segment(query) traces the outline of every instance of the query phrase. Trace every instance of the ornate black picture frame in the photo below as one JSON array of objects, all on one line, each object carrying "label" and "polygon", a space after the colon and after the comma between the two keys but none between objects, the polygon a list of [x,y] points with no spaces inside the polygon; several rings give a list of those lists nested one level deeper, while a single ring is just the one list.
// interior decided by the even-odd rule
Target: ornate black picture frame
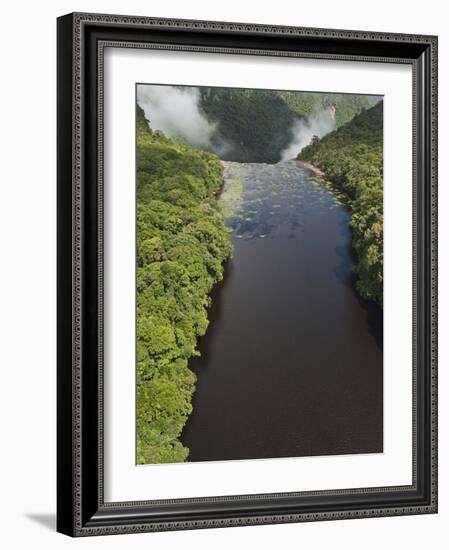
[{"label": "ornate black picture frame", "polygon": [[[58,18],[58,349],[58,463],[57,530],[68,535],[80,536],[277,523],[429,513],[437,512],[437,38],[433,36],[397,34],[185,20],[75,13]],[[275,494],[250,494],[226,497],[183,498],[161,501],[148,501],[111,503],[103,501],[103,357],[102,352],[103,214],[102,133],[103,54],[105,45],[223,53],[298,57],[410,64],[413,71],[413,278],[413,484],[401,486]]]}]

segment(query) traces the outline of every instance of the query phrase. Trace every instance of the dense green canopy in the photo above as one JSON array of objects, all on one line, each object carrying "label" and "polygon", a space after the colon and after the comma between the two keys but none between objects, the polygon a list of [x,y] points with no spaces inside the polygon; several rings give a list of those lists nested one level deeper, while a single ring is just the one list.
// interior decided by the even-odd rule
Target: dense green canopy
[{"label": "dense green canopy", "polygon": [[195,375],[187,366],[189,357],[197,354],[196,346],[198,337],[204,334],[208,325],[207,312],[210,292],[214,284],[222,278],[224,261],[231,253],[230,240],[214,196],[222,185],[222,166],[217,157],[211,153],[195,150],[187,145],[175,143],[160,132],[152,132],[141,109],[137,107],[137,338],[137,463],[159,463],[185,461],[189,450],[181,444],[178,438],[192,409],[191,400],[195,386]]},{"label": "dense green canopy", "polygon": [[292,138],[290,130],[294,121],[295,116],[283,99],[275,92],[263,90],[246,90],[219,88],[203,88],[201,92],[201,107],[207,116],[208,120],[217,124],[217,138],[224,140],[230,147],[221,155],[223,159],[241,162],[261,162],[274,163],[280,161],[281,151],[288,145]]}]

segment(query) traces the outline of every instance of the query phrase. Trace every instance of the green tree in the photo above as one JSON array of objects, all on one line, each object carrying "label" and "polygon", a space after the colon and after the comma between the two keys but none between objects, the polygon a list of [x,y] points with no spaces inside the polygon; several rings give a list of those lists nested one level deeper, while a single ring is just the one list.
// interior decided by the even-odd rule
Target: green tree
[{"label": "green tree", "polygon": [[185,461],[189,450],[180,443],[179,437],[192,409],[191,401],[195,388],[195,375],[188,367],[188,359],[197,354],[197,338],[204,334],[208,325],[207,313],[211,288],[223,277],[223,264],[231,252],[229,237],[216,201],[216,195],[222,183],[223,171],[220,161],[213,154],[195,149],[167,138],[162,132],[152,132],[142,110],[137,105],[137,277],[137,460],[139,464]]}]

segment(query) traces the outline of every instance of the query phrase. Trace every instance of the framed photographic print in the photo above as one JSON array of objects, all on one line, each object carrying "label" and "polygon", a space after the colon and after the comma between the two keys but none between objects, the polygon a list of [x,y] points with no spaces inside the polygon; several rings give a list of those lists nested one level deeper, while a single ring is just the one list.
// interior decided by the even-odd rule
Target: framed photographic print
[{"label": "framed photographic print", "polygon": [[77,13],[58,18],[58,531],[76,536],[428,513],[437,512],[437,231],[437,37],[429,36]]}]

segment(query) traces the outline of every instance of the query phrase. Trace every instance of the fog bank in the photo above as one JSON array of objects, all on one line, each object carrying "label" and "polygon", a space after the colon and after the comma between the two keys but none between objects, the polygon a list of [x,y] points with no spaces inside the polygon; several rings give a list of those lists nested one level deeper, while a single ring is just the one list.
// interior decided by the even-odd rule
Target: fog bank
[{"label": "fog bank", "polygon": [[144,112],[153,130],[160,130],[170,138],[181,138],[194,147],[214,150],[218,155],[226,149],[226,144],[213,138],[216,133],[216,125],[210,123],[200,109],[200,94],[198,88],[192,87],[180,88],[172,86],[158,85],[137,85],[137,102]]},{"label": "fog bank", "polygon": [[288,147],[283,150],[281,154],[282,160],[288,160],[297,157],[298,153],[305,147],[310,144],[314,136],[320,138],[335,129],[334,109],[330,108],[324,110],[308,119],[296,119],[292,129],[293,138]]}]

